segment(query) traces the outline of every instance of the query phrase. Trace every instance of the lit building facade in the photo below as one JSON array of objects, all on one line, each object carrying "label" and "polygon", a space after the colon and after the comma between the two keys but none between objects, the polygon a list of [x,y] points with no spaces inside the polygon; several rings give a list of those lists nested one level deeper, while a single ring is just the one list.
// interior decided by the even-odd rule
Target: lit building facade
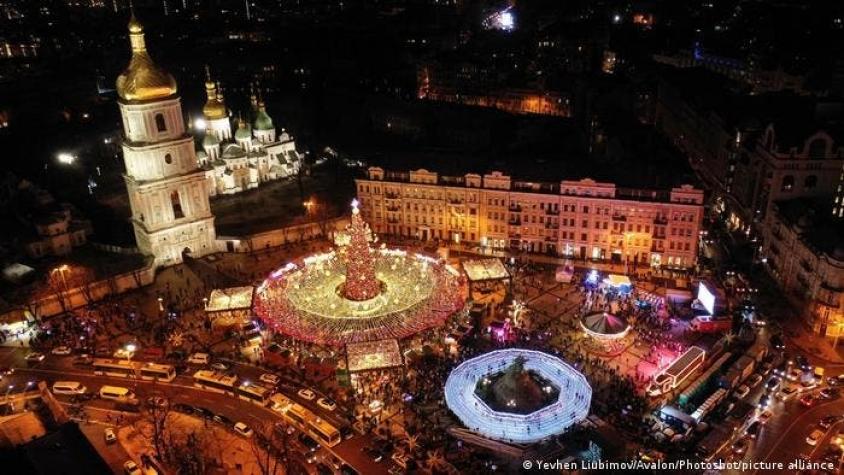
[{"label": "lit building facade", "polygon": [[118,103],[123,123],[123,153],[126,170],[125,178],[132,215],[131,219],[138,248],[144,254],[154,256],[156,265],[169,265],[181,262],[186,251],[196,258],[216,251],[214,221],[209,202],[209,188],[203,172],[198,166],[193,139],[185,129],[180,99],[174,78],[155,64],[145,48],[143,26],[133,18],[128,26],[132,52],[130,63],[117,80]]},{"label": "lit building facade", "polygon": [[283,128],[278,137],[273,121],[267,112],[264,101],[253,93],[250,99],[254,121],[250,123],[241,117],[236,120],[236,130],[232,133],[232,121],[220,87],[212,81],[209,73],[205,84],[207,101],[203,108],[203,114],[206,130],[201,145],[203,149],[196,152],[199,166],[204,170],[211,196],[233,194],[256,188],[262,183],[296,175],[299,171],[304,157],[297,150],[294,140]]},{"label": "lit building facade", "polygon": [[375,232],[431,240],[462,242],[487,248],[508,248],[537,253],[644,265],[686,268],[695,266],[698,247],[698,238],[703,215],[703,191],[688,185],[662,191],[627,189],[589,179],[548,183],[518,181],[499,172],[482,175],[444,176],[425,170],[391,172],[372,166],[364,178],[356,180],[357,195],[361,203],[361,211]]},{"label": "lit building facade", "polygon": [[844,334],[844,264],[844,243],[841,238],[844,234],[844,220],[832,214],[826,198],[820,199],[797,199],[775,203],[767,221],[762,254],[769,273],[779,284],[788,298],[796,304],[803,317],[818,335],[838,338]]}]

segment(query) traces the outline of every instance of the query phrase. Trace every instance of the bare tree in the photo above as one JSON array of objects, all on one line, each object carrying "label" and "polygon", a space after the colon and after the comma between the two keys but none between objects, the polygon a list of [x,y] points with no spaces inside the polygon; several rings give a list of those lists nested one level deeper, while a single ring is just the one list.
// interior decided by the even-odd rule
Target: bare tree
[{"label": "bare tree", "polygon": [[169,397],[161,396],[156,396],[149,400],[144,413],[145,419],[149,424],[151,428],[151,437],[156,455],[159,459],[166,458],[167,452],[172,436],[169,432],[169,426],[172,421],[174,415],[171,410],[171,403]]},{"label": "bare tree", "polygon": [[255,433],[250,442],[252,453],[259,469],[262,475],[274,475],[278,474],[280,469],[287,466],[288,456],[288,448],[290,444],[290,437],[287,432],[288,427],[285,423],[279,422],[274,424],[268,421],[253,429]]}]

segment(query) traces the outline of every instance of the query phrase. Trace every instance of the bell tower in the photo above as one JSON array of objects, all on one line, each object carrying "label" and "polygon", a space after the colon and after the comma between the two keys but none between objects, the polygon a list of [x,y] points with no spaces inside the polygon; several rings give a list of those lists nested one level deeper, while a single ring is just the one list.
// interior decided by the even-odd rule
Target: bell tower
[{"label": "bell tower", "polygon": [[129,197],[132,214],[131,218],[138,247],[142,253],[154,256],[157,266],[166,266],[182,262],[183,254],[188,251],[193,258],[216,252],[214,218],[210,209],[208,184],[202,170],[198,169],[193,139],[186,131],[176,82],[171,75],[156,65],[146,50],[143,27],[133,16],[128,26],[132,53],[129,65],[116,81],[118,100],[124,129],[122,147],[126,171],[124,176]]}]

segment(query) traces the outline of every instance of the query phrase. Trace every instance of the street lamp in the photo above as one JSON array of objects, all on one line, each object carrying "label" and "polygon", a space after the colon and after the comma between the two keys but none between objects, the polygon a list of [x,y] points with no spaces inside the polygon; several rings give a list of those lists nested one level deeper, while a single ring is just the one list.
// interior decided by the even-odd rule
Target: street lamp
[{"label": "street lamp", "polygon": [[134,344],[130,343],[125,346],[125,349],[127,353],[127,361],[131,361],[133,355],[137,348],[138,347]]},{"label": "street lamp", "polygon": [[58,162],[66,165],[70,165],[74,163],[77,157],[70,153],[62,152],[57,154],[56,158]]},{"label": "street lamp", "polygon": [[57,267],[51,270],[51,275],[57,272],[61,274],[62,280],[64,286],[67,287],[65,272],[69,272],[70,268],[67,264],[63,264],[63,265]]},{"label": "street lamp", "polygon": [[198,131],[202,131],[206,130],[207,124],[206,122],[202,117],[195,119],[194,124],[194,129]]},{"label": "street lamp", "polygon": [[13,386],[15,385],[12,384],[8,385],[7,390],[5,394],[5,398],[4,399],[6,403],[7,403],[9,399],[9,395],[10,391],[15,387]]}]

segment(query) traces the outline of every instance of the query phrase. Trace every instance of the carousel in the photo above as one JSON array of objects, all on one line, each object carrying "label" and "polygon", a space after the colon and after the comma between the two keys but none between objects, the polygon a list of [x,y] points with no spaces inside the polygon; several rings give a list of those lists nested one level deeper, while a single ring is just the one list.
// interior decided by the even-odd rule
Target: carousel
[{"label": "carousel", "polygon": [[617,354],[624,350],[632,341],[630,333],[631,327],[627,321],[623,318],[604,311],[584,314],[580,320],[580,326],[585,335],[584,344],[590,352],[606,355],[612,355]]}]

